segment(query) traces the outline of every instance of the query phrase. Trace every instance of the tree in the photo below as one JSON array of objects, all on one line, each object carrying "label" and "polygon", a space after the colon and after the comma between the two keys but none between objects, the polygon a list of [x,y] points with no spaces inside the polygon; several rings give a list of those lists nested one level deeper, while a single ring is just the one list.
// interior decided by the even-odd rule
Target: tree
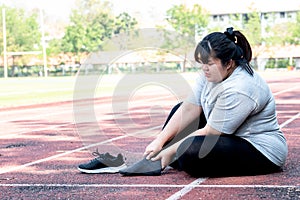
[{"label": "tree", "polygon": [[250,44],[253,46],[261,45],[262,41],[261,26],[261,22],[260,15],[257,11],[253,10],[253,11],[245,15],[244,16],[242,20],[243,20],[244,28],[243,32],[244,32]]},{"label": "tree", "polygon": [[66,29],[64,37],[62,39],[62,51],[65,52],[73,52],[78,54],[78,53],[83,51],[84,49],[84,42],[86,30],[85,29],[84,23],[81,19],[81,16],[78,11],[75,10],[71,16],[70,18],[71,24],[72,25],[67,26]]},{"label": "tree", "polygon": [[127,33],[128,33],[133,30],[134,30],[137,24],[137,20],[136,19],[131,17],[128,13],[124,12],[123,12],[116,17],[114,25],[114,34]]},{"label": "tree", "polygon": [[81,0],[77,2],[77,9],[73,10],[70,18],[71,24],[66,27],[66,31],[65,35],[62,40],[62,50],[65,52],[72,52],[78,54],[82,52],[90,52],[100,50],[102,46],[104,39],[112,36],[113,30],[114,21],[112,15],[110,11],[110,6],[107,1],[95,0]]},{"label": "tree", "polygon": [[[262,35],[261,24],[260,13],[255,10],[252,7],[251,12],[242,15],[242,20],[241,18],[243,30],[242,31],[245,35],[251,46],[260,46],[262,43]],[[257,58],[261,52],[255,51],[257,52],[253,52],[252,57],[252,63],[254,67],[254,68],[258,68]]]},{"label": "tree", "polygon": [[67,26],[65,35],[62,40],[62,50],[65,52],[72,52],[78,54],[83,52],[87,52],[87,53],[96,51],[103,50],[106,40],[111,38],[114,35],[133,30],[137,24],[137,21],[128,14],[126,13],[122,13],[115,18],[111,11],[111,6],[108,1],[96,0],[78,0],[77,3],[77,9],[73,10],[70,18],[71,24]]},{"label": "tree", "polygon": [[[37,51],[41,51],[41,33],[38,21],[38,12],[35,11],[31,12],[27,12],[23,9],[12,8],[4,6],[0,6],[0,9],[4,8],[6,13],[5,17],[6,25],[6,48],[7,52],[16,52]],[[29,56],[23,55],[12,55],[12,65],[25,66],[29,59]],[[2,36],[3,30],[1,25],[0,32],[0,42],[3,43],[3,34]],[[15,67],[13,67],[11,72],[11,76],[14,76],[15,72]],[[0,51],[3,52],[3,45],[0,46]],[[1,22],[3,20],[1,14]]]},{"label": "tree", "polygon": [[[0,7],[0,9],[5,8],[6,12],[6,24],[7,46],[7,51],[13,52],[22,51],[32,51],[41,50],[41,33],[39,29],[38,18],[38,12],[29,13],[29,14],[22,9],[13,8],[7,7]],[[2,34],[3,30],[1,25],[0,31],[1,30],[1,40],[3,43],[3,38]],[[3,46],[0,47],[1,53],[3,50]],[[1,23],[2,21],[2,14],[1,16]]]},{"label": "tree", "polygon": [[196,35],[201,35],[206,27],[208,23],[208,14],[201,6],[196,4],[191,8],[189,8],[185,5],[180,4],[182,5],[176,5],[171,8],[171,9],[167,10],[167,20],[171,25],[179,34],[187,36],[193,36],[194,39]]},{"label": "tree", "polygon": [[288,40],[291,44],[300,45],[300,11],[298,11],[296,15],[296,21],[294,22],[289,23],[288,31],[291,33],[291,37],[289,38],[288,39]]},{"label": "tree", "polygon": [[179,50],[179,52],[184,54],[185,58],[183,66],[183,71],[185,71],[186,58],[188,51],[195,47],[195,40],[196,36],[202,35],[208,23],[208,14],[201,6],[196,4],[189,8],[185,5],[181,4],[182,5],[176,5],[171,8],[167,11],[167,20],[174,29],[182,38],[173,38],[168,35],[169,32],[165,32],[165,38],[166,42],[164,48],[168,48],[175,49]]},{"label": "tree", "polygon": [[269,31],[269,36],[265,39],[267,44],[270,45],[280,45],[293,44],[297,45],[300,44],[300,14],[299,10],[296,14],[296,18],[294,21],[292,20],[288,22],[278,23],[274,25],[267,28],[268,33]]}]

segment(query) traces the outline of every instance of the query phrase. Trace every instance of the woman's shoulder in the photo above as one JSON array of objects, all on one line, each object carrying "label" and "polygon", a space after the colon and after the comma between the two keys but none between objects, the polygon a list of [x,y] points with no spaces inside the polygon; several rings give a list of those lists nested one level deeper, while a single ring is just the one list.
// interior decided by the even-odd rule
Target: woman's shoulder
[{"label": "woman's shoulder", "polygon": [[270,89],[266,81],[256,72],[253,73],[253,75],[248,74],[245,70],[241,70],[236,76],[235,80],[231,83],[231,88],[230,90],[241,94],[247,96],[252,99],[256,101],[263,101],[267,100],[272,97],[272,94]]}]

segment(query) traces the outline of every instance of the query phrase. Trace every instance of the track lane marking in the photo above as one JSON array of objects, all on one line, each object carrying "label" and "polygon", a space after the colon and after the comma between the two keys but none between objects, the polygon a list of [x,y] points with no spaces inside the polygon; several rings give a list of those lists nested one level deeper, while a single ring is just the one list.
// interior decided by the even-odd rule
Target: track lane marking
[{"label": "track lane marking", "polygon": [[[0,174],[4,174],[10,172],[18,170],[37,164],[55,159],[67,155],[84,150],[86,150],[86,149],[100,145],[106,144],[114,141],[119,140],[124,138],[129,137],[129,135],[122,135],[124,136],[120,136],[110,139],[100,142],[92,144],[75,149],[67,151],[63,153],[58,154],[48,157],[41,159],[28,163],[14,167],[11,167],[5,170],[0,171]],[[142,134],[145,132],[161,128],[161,126],[158,126],[154,127],[140,131],[136,133],[132,133],[130,136]]]},{"label": "track lane marking", "polygon": [[[166,185],[170,187],[183,188],[168,198],[170,200],[179,199],[185,195],[189,192],[194,188],[215,187],[224,187],[222,188],[229,187],[227,188],[236,187],[242,188],[253,187],[264,187],[268,188],[272,187],[277,188],[283,187],[287,188],[292,187],[300,187],[298,186],[282,186],[262,185],[198,185],[204,182],[208,178],[200,178],[195,180],[191,183],[187,185]],[[53,159],[61,157],[90,148],[95,146],[122,139],[128,137],[128,135],[124,135],[118,137],[103,141],[103,142],[96,143],[86,146],[82,147],[59,154],[42,159],[22,165],[5,170],[1,171],[0,170],[0,174],[4,174],[10,172],[25,168],[26,167],[44,162],[49,161]],[[47,186],[47,184],[7,184],[0,184],[1,187],[14,187],[29,186],[27,187],[34,186]],[[98,185],[98,187],[114,187],[113,185],[98,184],[94,185],[86,184],[69,184],[70,188],[74,185],[75,186],[90,187],[88,186],[95,187]],[[135,185],[127,185],[127,187],[166,187],[161,185],[149,185],[137,184]],[[300,116],[300,113],[299,113],[293,117],[280,125],[282,128],[296,119]],[[49,184],[48,185],[59,187],[67,186],[68,184]],[[162,128],[159,126],[150,129]],[[114,186],[117,187],[123,186],[119,184]],[[149,131],[149,129],[141,131],[142,132]]]},{"label": "track lane marking", "polygon": [[183,188],[172,195],[168,198],[166,199],[169,200],[177,200],[179,199],[186,194],[196,187],[198,186],[206,180],[208,179],[206,178],[199,178],[187,185],[183,186]]},{"label": "track lane marking", "polygon": [[[90,145],[79,148],[69,151],[63,152],[65,153],[55,155],[50,157],[44,158],[46,159],[41,159],[37,161],[32,162],[16,167],[10,169],[3,172],[0,171],[0,174],[2,174],[13,171],[29,166],[46,161],[50,160],[54,158],[62,157],[62,156],[66,155],[83,150],[88,149],[88,148],[103,144],[105,144],[112,141],[122,139],[129,136],[125,135],[123,136],[121,136],[107,140],[102,142],[91,144]],[[280,128],[282,128],[292,122],[299,117],[300,117],[300,112],[284,122],[280,125]],[[160,128],[160,126],[156,126],[158,127],[155,127],[138,132],[141,133],[151,130],[154,130],[158,128]],[[138,134],[137,132],[136,134]]]},{"label": "track lane marking", "polygon": [[[197,179],[191,183],[190,184],[194,183],[194,184],[190,190],[186,189],[185,188],[186,193],[180,193],[181,197],[187,193],[194,188],[216,187],[231,188],[231,187],[235,188],[247,188],[260,187],[265,188],[263,187],[272,188],[287,188],[294,187],[299,188],[299,186],[281,185],[273,186],[275,185],[198,185],[200,184],[205,181],[207,179],[203,178],[206,179],[201,182],[201,181]],[[88,148],[99,145],[99,143],[95,143],[97,144],[92,144],[88,146],[80,148],[65,152],[66,153],[59,154],[43,159],[20,166],[13,168],[10,170],[6,172],[0,172],[0,174],[3,174],[9,172],[14,171],[18,169],[24,168],[28,166],[44,162],[49,160],[67,155],[76,152],[87,149]],[[294,116],[280,125],[281,129],[282,128],[296,119],[300,116],[300,112]],[[12,187],[17,186],[23,184],[0,184],[1,187]],[[148,185],[138,184],[136,185],[127,185],[129,187],[145,187]],[[117,140],[120,139],[127,137],[128,136],[122,136],[115,138],[111,139],[111,141]],[[185,185],[177,185],[175,186],[179,188],[184,187],[181,191],[186,187],[189,185]],[[75,186],[80,186],[80,184],[70,184],[70,187]],[[101,187],[105,187],[105,184],[98,184],[100,188]],[[107,185],[107,187],[113,187],[114,185]],[[156,185],[159,187],[165,187],[162,185]],[[38,184],[27,184],[30,185],[40,185]],[[168,185],[166,186],[173,187],[172,185]],[[289,90],[285,90],[286,92],[291,90],[287,89]],[[85,187],[88,187],[89,185],[85,185]],[[117,187],[122,185],[115,185]],[[40,184],[41,187],[44,184]],[[60,185],[58,184],[52,184],[55,185]],[[90,185],[92,186],[97,186],[95,185]],[[195,184],[195,183],[199,183],[199,184]]]},{"label": "track lane marking", "polygon": [[[294,86],[294,87],[287,89],[274,93],[272,94],[275,96],[276,96],[283,93],[292,91],[292,90],[300,88],[300,86]],[[30,109],[22,110],[21,112],[29,112],[31,113],[33,109],[36,111],[43,111],[45,109],[45,113],[46,112],[48,108],[36,108],[32,108]],[[64,110],[64,111],[53,113],[41,114],[34,118],[37,118],[41,116],[48,116],[61,114],[66,112],[70,112]],[[5,111],[6,110],[2,111],[0,115],[3,113],[7,112],[8,113],[20,112],[20,111],[21,110],[17,110]],[[0,123],[7,122],[8,122],[12,121],[12,120],[2,120]],[[160,97],[156,98],[152,98],[151,100],[156,99],[161,99],[164,97]],[[25,118],[21,118],[19,119],[12,119],[14,120],[13,121],[18,120],[21,120]],[[69,100],[71,101],[74,102],[74,99]],[[83,99],[79,99],[79,101],[85,100]],[[109,96],[104,96],[104,98],[108,97]],[[26,117],[25,119],[27,119]],[[96,98],[97,100],[97,97]]]},{"label": "track lane marking", "polygon": [[[49,112],[49,108],[48,107],[44,108],[31,108],[35,111],[42,111],[46,112],[45,114],[41,114],[35,115],[30,117],[31,121],[33,119],[40,119],[40,117],[44,116],[48,116],[59,115],[63,113],[67,113],[75,111],[74,110],[73,105],[76,100],[74,101],[70,101],[70,103],[68,103],[71,108],[70,110],[66,109],[62,111],[54,112]],[[25,110],[21,110],[5,111],[1,111],[0,116],[3,115],[4,115],[6,118],[9,113],[4,113],[7,112],[13,112],[17,114],[21,112],[23,116],[23,114],[27,112],[31,115],[32,111],[31,109],[27,109]],[[163,100],[167,98],[172,97],[171,95],[164,95],[166,96],[152,97],[145,99],[147,100],[140,99],[136,100],[137,102],[141,101],[145,102],[146,101]],[[0,120],[0,123],[4,123],[23,120],[28,120],[28,116],[27,118],[22,117],[20,118],[14,118],[11,120]],[[103,107],[103,104],[99,105],[97,104],[92,107],[96,108]],[[88,110],[91,108],[83,108],[79,110],[82,111]],[[89,99],[86,101],[93,101],[96,99]],[[111,102],[110,101],[105,104],[111,104]],[[58,108],[61,106],[53,106]],[[85,99],[83,99],[79,101],[83,101]],[[52,108],[51,111],[53,110]]]},{"label": "track lane marking", "polygon": [[[58,125],[49,126],[28,131],[24,131],[16,133],[2,134],[0,134],[0,139],[7,139],[7,137],[11,138],[19,135],[23,135],[27,133],[32,133],[36,132],[41,131],[52,129],[56,129],[62,127],[67,127],[71,125],[81,124],[72,122],[70,123],[66,123]],[[39,116],[43,116],[56,115],[64,113],[69,113],[70,111],[74,111],[73,110],[72,108],[71,110],[63,111],[55,113],[50,114],[38,115],[38,116],[38,117],[31,118],[29,119],[31,120],[35,118],[39,119]],[[148,101],[159,100],[164,99],[169,97],[167,96],[163,97],[155,97],[146,99],[146,101]],[[123,113],[119,114],[114,115],[116,116],[122,116],[127,114],[129,113]],[[3,121],[0,121],[0,123],[7,122],[11,122],[11,120],[7,120]],[[87,108],[85,109],[81,109],[80,111],[90,110]],[[98,106],[96,106],[93,108],[95,109],[98,107],[100,108],[99,104]],[[20,119],[14,119],[14,121],[18,120],[22,120]],[[136,100],[139,101],[144,101],[145,103],[145,100]],[[84,123],[88,123],[88,121],[84,121],[86,122],[81,122]],[[24,118],[24,120],[26,119],[28,118]]]},{"label": "track lane marking", "polygon": [[[174,194],[167,199],[170,200],[177,200],[179,199],[189,192],[194,188],[196,187],[195,182],[196,184],[198,179],[197,179],[188,185],[184,187],[179,191]],[[292,122],[299,117],[300,117],[300,111],[299,113],[295,115],[281,124],[280,123],[280,128],[282,128],[286,126],[287,125]],[[203,183],[204,181],[208,179],[209,178],[204,178],[201,180],[202,182],[199,181],[199,184]],[[189,185],[192,184],[192,187]]]},{"label": "track lane marking", "polygon": [[[0,187],[75,187],[96,188],[100,188],[104,187],[109,188],[115,187],[116,188],[179,188],[187,186],[187,185],[162,184],[19,184],[15,183],[17,184],[0,184]],[[191,189],[196,188],[272,188],[276,189],[283,188],[300,188],[300,186],[298,185],[219,185],[215,184],[209,185],[196,185],[196,184],[195,180],[195,185],[190,185]],[[198,181],[201,182],[201,180]],[[170,198],[167,199],[170,200]]]},{"label": "track lane marking", "polygon": [[296,86],[295,86],[291,88],[286,89],[272,94],[274,95],[275,96],[276,96],[280,94],[292,91],[296,89],[300,88],[300,86],[298,85]]},{"label": "track lane marking", "polygon": [[280,127],[281,128],[285,127],[286,126],[290,123],[294,121],[295,120],[300,117],[300,111],[299,113],[295,115],[281,124]]}]

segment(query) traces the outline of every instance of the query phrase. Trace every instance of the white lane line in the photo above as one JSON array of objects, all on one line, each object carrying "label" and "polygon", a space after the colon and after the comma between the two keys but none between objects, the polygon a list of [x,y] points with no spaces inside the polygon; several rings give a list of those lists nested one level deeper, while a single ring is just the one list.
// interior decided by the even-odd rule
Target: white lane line
[{"label": "white lane line", "polygon": [[[19,114],[22,116],[18,118],[8,119],[10,120],[4,119],[6,120],[1,120],[0,123],[5,123],[19,121],[24,120],[28,120],[30,118],[30,120],[38,119],[42,119],[39,117],[44,117],[56,115],[61,115],[61,114],[70,112],[70,110],[66,110],[57,112],[52,112],[50,110],[49,112],[49,107],[47,107],[48,110],[42,110],[41,108],[40,112],[44,112],[46,113],[38,114],[31,114],[31,116],[29,117],[28,115],[24,117],[24,114],[22,114],[22,110],[20,113],[20,109],[17,114]],[[38,110],[33,110],[36,111],[40,111]],[[7,118],[7,113],[6,116]],[[53,109],[51,110],[53,111]],[[30,113],[30,110],[29,111]]]},{"label": "white lane line", "polygon": [[[21,165],[16,167],[12,167],[6,170],[0,171],[0,174],[4,174],[10,172],[18,170],[37,164],[61,157],[93,147],[104,144],[114,141],[122,139],[128,137],[128,135],[123,135],[125,136],[121,136],[106,140],[102,142],[96,143],[69,151],[42,159],[32,162]],[[177,194],[177,198],[179,198],[183,196],[188,193],[188,192],[194,188],[205,187],[241,187],[239,188],[248,187],[271,187],[273,186],[263,185],[248,185],[250,186],[244,185],[198,185],[204,182],[207,178],[199,178],[194,181],[188,185],[175,185],[179,187],[177,188],[182,188],[181,190],[174,194]],[[282,124],[280,125],[281,127],[282,128],[293,121],[298,117],[300,116],[299,112],[298,114],[293,117]],[[140,187],[144,186],[142,184],[138,184],[131,187]],[[8,188],[9,184],[0,184],[2,187],[6,185]],[[18,184],[11,184],[11,187],[18,186]],[[81,185],[84,187],[94,186],[92,185]],[[139,134],[143,132],[149,131],[149,129],[137,133]],[[39,185],[37,184],[27,184],[30,186]],[[154,127],[151,129],[161,128],[160,126],[156,127]],[[298,186],[286,186],[289,187],[300,187]],[[104,188],[104,185],[99,185],[99,187],[103,186]],[[73,184],[70,184],[70,187],[73,186]],[[111,187],[114,185],[107,185]],[[161,184],[159,187],[163,187]],[[173,195],[170,198],[175,198],[176,197],[172,197]],[[77,185],[75,184],[74,184],[75,187]],[[277,186],[275,187],[279,187],[281,186]],[[118,187],[118,185],[115,186]],[[58,185],[60,184],[55,184]]]},{"label": "white lane line", "polygon": [[[121,139],[128,137],[127,135],[123,135],[125,136],[121,136],[114,138],[102,142],[96,143],[86,146],[69,151],[59,154],[42,159],[32,162],[5,170],[4,171],[0,171],[0,174],[2,174],[14,171],[25,168],[26,167],[44,162],[57,158],[67,155],[87,149],[98,145],[105,144],[109,142]],[[197,179],[188,185],[183,185],[179,188],[184,187],[179,191],[176,193],[180,193],[181,197],[185,195],[187,193],[192,189],[197,187],[201,187],[210,186],[208,185],[199,185],[200,184],[206,180],[208,178],[204,178],[200,179]],[[285,122],[280,125],[281,129],[282,128],[296,119],[300,116],[300,113],[297,114]],[[192,183],[194,184],[191,189],[190,190],[186,189],[185,188],[185,187],[189,188]],[[160,128],[160,126],[152,128],[153,129]],[[243,187],[243,185],[238,185],[239,187]],[[147,130],[143,130],[145,131],[140,131],[142,132],[149,131]],[[186,191],[186,193],[180,192],[181,191]],[[260,186],[258,187],[263,187],[264,185]],[[198,185],[197,185],[194,183],[198,183]],[[218,186],[217,184],[216,187]]]},{"label": "white lane line", "polygon": [[[199,184],[203,183],[204,181],[208,179],[209,178],[205,178],[201,179],[201,181],[197,181],[200,179],[196,179],[195,181],[184,187],[179,191],[175,193],[175,194],[168,198],[172,199],[170,200],[176,200],[174,199],[178,200],[179,199],[189,192],[194,188],[196,187],[195,183],[199,182]],[[296,119],[300,116],[300,113],[297,114],[291,118],[280,125],[280,128],[283,128],[284,127]],[[192,187],[189,185],[192,184]],[[243,186],[242,184],[241,187]]]},{"label": "white lane line", "polygon": [[[43,131],[57,129],[61,127],[65,127],[69,128],[69,126],[76,125],[78,125],[88,123],[94,123],[94,121],[81,121],[83,122],[71,123],[66,123],[58,125],[54,125],[41,128],[39,128],[32,130],[28,130],[20,132],[15,133],[1,134],[0,135],[0,139],[8,139],[13,138],[17,136],[24,135],[27,133],[33,133]],[[122,117],[127,115],[130,113],[125,112],[123,113],[113,115],[116,117]],[[135,112],[135,114],[138,113],[146,113],[144,112]],[[86,110],[88,110],[87,108]]]},{"label": "white lane line", "polygon": [[32,130],[19,132],[17,133],[11,133],[0,135],[0,139],[9,139],[17,137],[15,136],[25,135],[27,133],[32,133],[44,131],[56,129],[63,127],[68,127],[68,129],[70,125],[75,125],[75,123],[66,123],[64,124],[48,126],[43,128],[39,128]]},{"label": "white lane line", "polygon": [[[12,113],[10,112],[16,112],[16,114],[21,113],[27,112],[32,113],[32,109],[35,110],[33,111],[45,112],[37,115],[35,114],[31,116],[30,115],[30,120],[35,119],[40,119],[40,117],[43,117],[56,115],[60,115],[64,113],[68,113],[74,111],[74,109],[72,105],[73,102],[73,105],[76,100],[75,101],[71,101],[68,106],[71,106],[71,109],[64,109],[63,111],[53,112],[52,113],[53,109],[52,108],[50,112],[49,109],[49,107],[37,108],[35,108],[23,110],[3,111],[1,111],[0,116],[3,115],[7,118],[7,115]],[[135,100],[135,104],[137,102],[141,102],[150,101],[150,102],[158,100],[163,100],[167,98],[171,97],[171,95],[167,95],[163,96],[155,97],[151,97],[144,99],[139,99]],[[0,123],[4,123],[23,120],[28,120],[28,116],[23,117],[23,114],[21,114],[21,117],[17,118],[1,120]],[[85,108],[80,108],[79,107],[80,111],[90,110],[90,106],[92,105],[88,105],[89,107],[83,106],[81,106]],[[94,109],[101,107],[102,108],[104,104],[102,102],[100,106],[97,102],[96,104],[95,102]],[[111,104],[111,102],[109,101],[105,104]],[[55,107],[60,108],[60,105],[55,106]],[[91,101],[92,99],[87,100],[87,101]],[[83,98],[82,102],[84,100]]]},{"label": "white lane line", "polygon": [[296,86],[295,86],[291,88],[287,89],[274,93],[272,94],[275,96],[279,95],[280,94],[292,91],[296,89],[300,88],[300,86],[298,85]]},{"label": "white lane line", "polygon": [[[90,144],[90,145],[79,148],[72,150],[70,150],[60,154],[58,154],[48,157],[38,160],[15,167],[11,167],[7,169],[0,171],[0,174],[2,174],[18,170],[37,164],[61,157],[83,150],[100,145],[106,144],[114,141],[119,140],[130,136],[128,135],[122,135],[124,136],[120,136],[110,139],[98,143]],[[145,133],[145,132],[161,128],[161,126],[158,126],[154,127],[140,131],[136,133],[132,133],[131,136]]]},{"label": "white lane line", "polygon": [[[42,112],[43,110],[48,113],[46,114],[44,114],[36,115],[33,116],[31,117],[38,118],[41,116],[47,116],[56,115],[68,112],[70,111],[66,110],[65,110],[61,112],[55,112],[57,113],[51,112],[49,113],[47,109],[49,108],[33,108],[31,109],[25,110],[21,110],[21,112],[29,112],[31,113],[33,109],[37,111],[41,110]],[[276,96],[283,93],[288,92],[289,92],[298,88],[300,88],[300,86],[294,86],[294,87],[277,92],[272,95]],[[20,110],[11,110],[5,111],[6,110],[2,111],[0,115],[3,113],[7,112],[8,113],[16,112],[20,112]],[[150,101],[156,100],[163,99],[167,97],[155,97],[157,98],[152,98],[148,99],[148,98],[145,100],[152,100]],[[12,121],[10,120],[2,120],[0,123]],[[22,118],[18,119],[14,119],[13,121],[20,120],[24,119],[25,118]],[[137,100],[140,101],[146,101],[144,100]],[[83,99],[78,100],[81,101],[85,99]],[[105,95],[104,98],[106,97]],[[170,96],[169,94],[168,96]],[[76,101],[75,99],[74,101]]]},{"label": "white lane line", "polygon": [[[157,184],[0,184],[0,187],[69,187],[74,188],[74,187],[95,188],[113,188],[111,187],[118,188],[181,188],[187,185]],[[279,189],[281,188],[286,189],[290,189],[294,188],[296,189],[300,188],[300,186],[298,185],[201,185],[197,184],[199,185],[193,185],[190,187],[195,188],[260,188]],[[170,199],[169,197],[168,200]]]},{"label": "white lane line", "polygon": [[183,196],[189,192],[194,188],[198,186],[206,180],[208,179],[206,178],[199,178],[189,184],[184,186],[182,189],[172,195],[168,198],[166,199],[169,200],[177,200],[181,198]]},{"label": "white lane line", "polygon": [[292,122],[296,119],[300,117],[300,111],[299,113],[295,115],[286,121],[281,124],[280,127],[281,128],[285,127],[287,125]]},{"label": "white lane line", "polygon": [[[49,126],[42,128],[26,131],[18,132],[16,133],[0,134],[0,139],[7,139],[7,137],[12,138],[19,135],[23,135],[27,133],[30,133],[42,131],[52,129],[56,129],[60,127],[66,127],[72,125],[76,125],[79,123],[66,123],[64,124],[57,125],[51,126]],[[74,110],[70,109],[72,110],[65,110],[60,112],[52,113],[45,114],[35,115],[35,117],[31,117],[30,120],[37,118],[37,119],[41,116],[57,115],[60,114],[64,113],[68,113]],[[146,101],[150,101],[159,100],[167,98],[167,96],[163,97],[155,97],[146,99]],[[127,112],[123,113],[114,115],[117,117],[121,117],[124,116],[128,114]],[[99,105],[94,107],[94,110],[98,109],[103,107],[103,105],[99,106]],[[5,122],[11,122],[11,120],[7,120],[3,121],[0,121],[0,123]],[[80,109],[80,111],[90,110],[87,108],[85,109]],[[83,123],[87,123],[90,121],[86,121],[84,122],[80,122]],[[141,101],[145,102],[145,100],[138,100],[136,101]],[[22,120],[20,119],[14,119],[14,121],[17,120]]]}]

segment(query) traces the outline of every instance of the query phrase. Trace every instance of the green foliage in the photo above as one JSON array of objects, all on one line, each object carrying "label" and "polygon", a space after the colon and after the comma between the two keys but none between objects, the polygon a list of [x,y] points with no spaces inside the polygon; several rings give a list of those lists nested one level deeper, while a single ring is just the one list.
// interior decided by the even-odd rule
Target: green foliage
[{"label": "green foliage", "polygon": [[265,68],[286,68],[291,65],[291,66],[295,66],[295,61],[294,59],[290,65],[291,60],[290,62],[289,58],[283,58],[279,59],[269,58],[265,66]]},{"label": "green foliage", "polygon": [[294,21],[292,20],[288,22],[280,23],[274,23],[275,21],[274,14],[269,16],[271,21],[273,21],[274,25],[266,27],[266,33],[267,31],[268,35],[264,40],[268,46],[277,45],[283,45],[292,44],[299,45],[300,43],[300,12],[298,11],[296,15],[296,20]]},{"label": "green foliage", "polygon": [[202,35],[208,23],[208,14],[201,6],[196,4],[190,8],[185,5],[181,4],[182,5],[175,5],[167,11],[167,20],[172,27],[173,27],[177,34],[173,34],[168,31],[163,31],[165,42],[161,47],[174,50],[181,54],[185,56],[183,67],[183,71],[185,71],[187,54],[192,49],[194,48],[196,41],[196,37]]},{"label": "green foliage", "polygon": [[244,31],[243,31],[249,42],[252,46],[259,45],[262,43],[261,27],[261,23],[260,14],[254,10],[252,10],[254,11],[247,14],[247,19],[243,18],[244,24]]},{"label": "green foliage", "polygon": [[268,58],[267,64],[266,62],[265,68],[275,68],[275,66],[276,62],[274,58],[270,58],[269,60]]},{"label": "green foliage", "polygon": [[[35,12],[31,13],[25,12],[24,9],[11,8],[7,7],[1,7],[0,5],[0,9],[5,8],[6,14],[6,21],[7,51],[13,52],[20,51],[34,51],[41,50],[41,44],[40,46],[41,37],[41,33],[39,29],[38,18],[38,13]],[[0,27],[1,33],[1,43],[3,43],[2,26]],[[0,47],[1,53],[3,50],[3,44]],[[1,14],[1,23],[3,20]]]},{"label": "green foliage", "polygon": [[195,34],[201,35],[206,27],[208,23],[208,13],[199,5],[195,4],[191,9],[186,6],[181,4],[182,5],[176,5],[171,8],[167,11],[167,20],[171,25],[179,34],[184,35],[190,35],[195,36]]},{"label": "green foliage", "polygon": [[291,38],[290,36],[289,41],[291,44],[299,45],[300,43],[300,11],[298,11],[296,17],[296,21],[292,23],[289,23],[288,30],[291,34]]},{"label": "green foliage", "polygon": [[111,12],[111,6],[108,1],[96,0],[81,0],[77,2],[77,9],[73,10],[72,14],[70,18],[71,24],[66,29],[65,35],[62,40],[62,50],[65,52],[72,52],[77,54],[83,52],[92,52],[102,50],[104,46],[104,41],[111,38],[115,34],[117,34],[133,30],[137,24],[137,21],[128,14],[124,12],[115,18]]},{"label": "green foliage", "polygon": [[71,25],[67,26],[65,35],[62,40],[62,50],[65,52],[72,52],[77,54],[81,52],[89,52],[96,51],[102,48],[102,45],[104,38],[111,37],[113,28],[114,22],[111,15],[108,2],[104,2],[100,0],[82,0],[77,2],[78,8],[73,11],[71,17],[70,16]]},{"label": "green foliage", "polygon": [[278,59],[276,64],[278,68],[287,68],[285,67],[289,66],[289,59],[287,58],[285,59]]},{"label": "green foliage", "polygon": [[201,35],[206,27],[208,23],[208,14],[204,11],[200,5],[195,5],[191,8],[189,8],[185,5],[176,5],[171,8],[167,11],[167,20],[174,29],[178,35],[170,35],[170,32],[164,32],[165,43],[162,47],[181,51],[183,53],[187,53],[187,49],[193,48],[195,45],[195,37]]},{"label": "green foliage", "polygon": [[70,18],[71,24],[72,25],[67,26],[66,29],[65,34],[62,40],[62,50],[65,52],[74,52],[78,53],[83,51],[84,49],[84,43],[86,30],[85,32],[85,26],[82,20],[81,21],[81,16],[79,12],[75,10],[71,16]]},{"label": "green foliage", "polygon": [[56,55],[60,53],[61,53],[61,40],[59,39],[53,39],[49,41],[48,45],[49,47],[45,50],[47,51],[47,55]]},{"label": "green foliage", "polygon": [[128,13],[122,12],[124,13],[119,14],[116,18],[114,25],[114,34],[118,34],[123,33],[130,32],[130,31],[135,29],[135,27],[138,23],[136,19],[131,17]]}]

